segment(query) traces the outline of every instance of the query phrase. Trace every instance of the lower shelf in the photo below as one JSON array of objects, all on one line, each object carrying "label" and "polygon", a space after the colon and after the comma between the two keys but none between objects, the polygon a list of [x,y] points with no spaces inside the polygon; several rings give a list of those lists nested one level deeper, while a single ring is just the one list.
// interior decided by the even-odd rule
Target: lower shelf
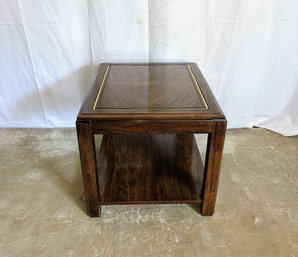
[{"label": "lower shelf", "polygon": [[160,203],[200,203],[202,198],[200,198],[202,186],[203,168],[201,159],[194,136],[191,134],[180,134],[176,135],[170,134],[156,135],[104,135],[98,156],[97,165],[99,177],[100,205],[109,204]]}]

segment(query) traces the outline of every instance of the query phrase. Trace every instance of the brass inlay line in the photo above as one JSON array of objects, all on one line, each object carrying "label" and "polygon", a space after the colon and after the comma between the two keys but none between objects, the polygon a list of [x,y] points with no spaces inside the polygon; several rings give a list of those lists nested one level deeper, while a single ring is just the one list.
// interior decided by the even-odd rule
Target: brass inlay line
[{"label": "brass inlay line", "polygon": [[[201,98],[203,102],[203,104],[206,110],[210,109],[209,108],[201,90],[196,78],[194,75],[190,65],[189,64],[187,65],[189,73],[192,78]],[[97,108],[96,107],[100,97],[104,84],[107,78],[107,75],[110,69],[110,65],[108,65],[103,77],[102,82],[101,82],[99,90],[97,94],[96,99],[93,106],[93,110],[97,110]]]},{"label": "brass inlay line", "polygon": [[188,64],[187,66],[190,74],[192,78],[199,93],[203,101],[203,103],[206,109],[208,110],[209,108],[205,99],[198,83],[195,76],[194,75],[190,65]]},{"label": "brass inlay line", "polygon": [[103,78],[98,92],[95,102],[93,106],[93,110],[96,110],[96,108],[99,98],[101,94],[102,89],[107,77],[108,72],[110,68],[110,65],[108,65]]}]

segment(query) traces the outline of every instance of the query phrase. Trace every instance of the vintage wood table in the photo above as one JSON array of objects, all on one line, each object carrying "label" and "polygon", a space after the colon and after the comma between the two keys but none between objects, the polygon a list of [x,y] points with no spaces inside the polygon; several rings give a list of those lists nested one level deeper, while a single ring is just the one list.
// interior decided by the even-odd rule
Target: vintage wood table
[{"label": "vintage wood table", "polygon": [[[100,213],[100,206],[107,204],[166,203],[188,203],[201,204],[201,215],[212,215],[214,211],[220,170],[226,127],[226,119],[196,64],[192,63],[115,64],[105,63],[100,65],[94,85],[89,94],[86,98],[79,113],[76,122],[87,210],[87,214],[92,217],[98,217]],[[204,133],[208,134],[207,146],[204,167],[194,137],[194,133]],[[94,134],[103,134],[100,150],[96,153]]]}]

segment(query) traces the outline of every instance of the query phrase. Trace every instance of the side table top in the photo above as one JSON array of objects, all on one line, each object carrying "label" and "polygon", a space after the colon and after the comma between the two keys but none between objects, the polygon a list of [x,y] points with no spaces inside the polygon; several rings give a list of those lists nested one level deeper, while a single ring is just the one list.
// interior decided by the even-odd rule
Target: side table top
[{"label": "side table top", "polygon": [[124,119],[129,120],[142,119],[146,120],[153,119],[216,119],[225,118],[223,113],[220,108],[207,83],[198,67],[195,63],[156,63],[142,64],[134,63],[130,64],[112,63],[104,63],[99,65],[97,76],[90,92],[86,98],[78,115],[78,119]]}]

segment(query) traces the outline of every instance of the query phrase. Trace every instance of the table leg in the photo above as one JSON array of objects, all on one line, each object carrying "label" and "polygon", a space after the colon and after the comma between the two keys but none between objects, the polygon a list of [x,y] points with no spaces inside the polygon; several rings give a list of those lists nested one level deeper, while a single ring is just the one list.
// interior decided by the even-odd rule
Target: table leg
[{"label": "table leg", "polygon": [[76,125],[77,129],[78,140],[79,146],[81,163],[84,188],[85,196],[86,203],[87,213],[90,217],[100,217],[99,195],[98,191],[99,192],[96,160],[95,145],[94,136],[91,130],[91,124],[88,122],[83,122],[77,121]]},{"label": "table leg", "polygon": [[212,216],[214,212],[215,205],[218,185],[219,176],[223,150],[226,128],[226,121],[215,120],[213,126],[213,130],[211,134],[208,134],[208,138],[206,155],[204,173],[202,195],[201,214],[204,216]]}]

